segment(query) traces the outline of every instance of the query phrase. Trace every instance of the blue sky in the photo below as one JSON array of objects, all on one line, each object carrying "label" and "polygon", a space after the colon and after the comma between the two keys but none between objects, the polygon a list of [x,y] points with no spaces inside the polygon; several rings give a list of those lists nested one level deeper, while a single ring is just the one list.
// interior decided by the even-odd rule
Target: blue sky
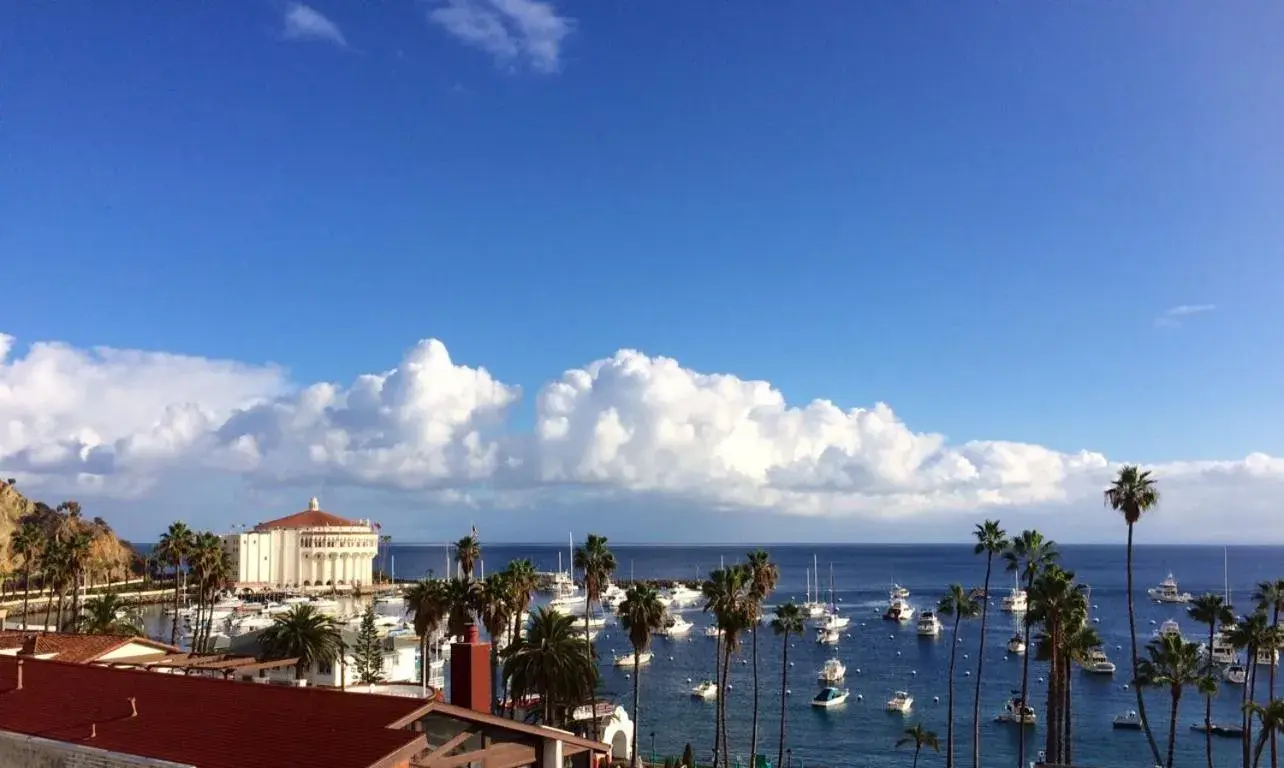
[{"label": "blue sky", "polygon": [[1254,452],[1283,455],[1279,309],[1284,243],[1284,49],[1277,45],[1284,7],[1268,3],[737,3],[475,1],[354,3],[9,3],[0,8],[1,261],[9,290],[0,318],[19,358],[35,341],[146,350],[285,368],[289,388],[392,369],[421,337],[441,338],[457,365],[479,367],[522,392],[500,431],[522,434],[540,422],[536,394],[547,382],[625,347],[674,358],[686,369],[770,381],[792,406],[827,397],[845,409],[887,402],[910,429],[965,440],[1012,441],[1144,462],[1237,461]]}]

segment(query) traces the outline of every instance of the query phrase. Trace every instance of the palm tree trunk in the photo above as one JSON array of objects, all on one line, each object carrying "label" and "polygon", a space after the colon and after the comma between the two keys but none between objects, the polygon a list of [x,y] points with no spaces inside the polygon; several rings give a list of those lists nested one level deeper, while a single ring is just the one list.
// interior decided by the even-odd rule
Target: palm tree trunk
[{"label": "palm tree trunk", "polygon": [[987,563],[984,587],[985,595],[982,606],[979,647],[973,706],[973,720],[972,729],[973,733],[972,768],[980,768],[980,698],[984,664],[989,600],[988,595],[991,575],[993,552],[988,552],[987,557]]},{"label": "palm tree trunk", "polygon": [[[1277,752],[1276,729],[1270,728],[1270,756],[1272,768],[1277,768]],[[1271,664],[1269,668],[1269,701],[1274,703],[1275,697],[1276,664]],[[1273,607],[1272,626],[1278,633],[1279,621],[1279,606],[1277,602]],[[1278,651],[1276,647],[1272,645],[1272,655]]]},{"label": "palm tree trunk", "polygon": [[175,566],[174,579],[175,579],[174,588],[173,616],[172,620],[170,645],[177,645],[180,597],[179,574],[180,567],[178,563]]},{"label": "palm tree trunk", "polygon": [[[589,656],[590,664],[595,666],[596,662],[593,659],[593,653],[592,642],[589,638],[590,626],[590,616],[593,603],[592,598],[586,597],[586,603],[584,621],[584,628],[586,644]],[[595,686],[590,696],[591,712],[591,731],[593,740],[597,740],[599,727],[596,712],[596,688]],[[586,591],[588,585],[586,580]],[[634,747],[636,752],[636,743]]]},{"label": "palm tree trunk", "polygon": [[[46,609],[44,623],[46,631],[50,624],[51,612],[54,604],[52,590],[45,596],[46,604]],[[42,582],[42,593],[44,585]]]},{"label": "palm tree trunk", "polygon": [[632,758],[631,765],[637,768],[641,763],[639,754],[640,750],[638,742],[639,702],[640,678],[639,649],[635,645],[634,650],[633,699],[633,709]]},{"label": "palm tree trunk", "polygon": [[1257,768],[1260,762],[1261,756],[1268,739],[1267,735],[1267,731],[1264,730],[1259,737],[1253,753],[1253,768]]},{"label": "palm tree trunk", "polygon": [[[1255,684],[1259,669],[1259,664],[1257,659],[1258,649],[1254,647],[1250,650],[1251,656],[1247,684],[1248,700],[1250,703],[1255,702]],[[1248,719],[1245,734],[1250,744],[1252,743],[1252,737],[1253,719],[1250,715]]]},{"label": "palm tree trunk", "polygon": [[776,764],[776,768],[783,768],[784,754],[786,739],[786,710],[787,682],[788,661],[789,633],[785,631],[782,654],[781,710],[780,718],[778,758]]},{"label": "palm tree trunk", "polygon": [[58,592],[56,615],[55,631],[59,632],[63,632],[63,619],[65,595],[65,589],[60,588]]},{"label": "palm tree trunk", "polygon": [[1242,768],[1249,768],[1251,756],[1251,719],[1248,708],[1250,697],[1250,687],[1248,677],[1251,673],[1254,660],[1254,652],[1250,644],[1246,649],[1246,678],[1242,694],[1241,714],[1242,738]]},{"label": "palm tree trunk", "polygon": [[1171,695],[1172,700],[1170,716],[1170,728],[1168,737],[1167,752],[1167,760],[1165,764],[1168,768],[1173,768],[1174,751],[1177,722],[1178,710],[1181,692],[1180,686],[1174,686]]},{"label": "palm tree trunk", "polygon": [[1063,664],[1064,695],[1063,700],[1063,735],[1062,748],[1064,756],[1063,761],[1065,765],[1072,765],[1072,716],[1071,675],[1072,667],[1068,657]]},{"label": "palm tree trunk", "polygon": [[758,626],[750,630],[753,636],[752,641],[753,669],[753,706],[751,734],[750,768],[756,768],[757,764],[758,726],[759,704],[758,655],[757,642]]},{"label": "palm tree trunk", "polygon": [[71,619],[73,632],[78,632],[80,609],[81,583],[82,575],[77,570],[73,574],[73,592],[71,604]]},{"label": "palm tree trunk", "polygon": [[921,744],[916,744],[913,763],[913,768],[917,768],[918,761],[921,750]]},{"label": "palm tree trunk", "polygon": [[958,645],[957,638],[957,632],[962,614],[956,610],[952,638],[956,639],[951,644],[951,652],[948,673],[947,704],[947,731],[946,768],[953,768],[954,760],[954,710],[955,666]]},{"label": "palm tree trunk", "polygon": [[[722,711],[721,735],[723,750],[720,752],[724,768],[730,768],[729,742],[727,728],[727,708],[725,702]],[[729,687],[731,662],[731,645],[728,641],[724,646],[724,652],[723,695]]]},{"label": "palm tree trunk", "polygon": [[29,597],[30,583],[31,576],[30,565],[28,562],[26,568],[24,568],[23,611],[23,622],[22,627],[24,631],[28,629]]},{"label": "palm tree trunk", "polygon": [[429,650],[429,632],[426,628],[420,639],[421,665],[421,685],[426,689],[429,679],[429,669],[430,665]]},{"label": "palm tree trunk", "polygon": [[[1056,646],[1059,640],[1054,622],[1048,629],[1049,641],[1051,648],[1051,654],[1048,667],[1046,714],[1047,720],[1047,727],[1045,741],[1045,748],[1046,758],[1050,761],[1057,761],[1059,757],[1058,742],[1057,736],[1059,729],[1059,680],[1060,664]],[[1027,647],[1026,655],[1027,659],[1031,655],[1032,649]]]},{"label": "palm tree trunk", "polygon": [[715,704],[715,743],[713,748],[714,762],[714,768],[718,767],[721,755],[721,732],[722,712],[724,704],[722,657],[723,636],[720,632],[716,637],[715,654],[715,683],[717,687],[717,696]]},{"label": "palm tree trunk", "polygon": [[1128,523],[1126,562],[1127,599],[1130,635],[1133,687],[1136,696],[1138,716],[1154,758],[1155,764],[1161,764],[1161,756],[1147,718],[1143,693],[1143,686],[1136,685],[1138,655],[1134,601],[1133,570],[1132,564],[1133,556],[1133,523]]},{"label": "palm tree trunk", "polygon": [[[1204,716],[1206,751],[1206,755],[1208,768],[1213,768],[1213,754],[1211,724],[1211,694],[1205,694],[1205,711]],[[1211,654],[1215,637],[1216,618],[1215,615],[1209,623],[1209,639],[1208,646],[1209,652],[1210,670],[1211,668]]]},{"label": "palm tree trunk", "polygon": [[[1025,646],[1023,657],[1021,693],[1021,706],[1029,706],[1028,697],[1028,681],[1029,663],[1031,654],[1030,641],[1030,624],[1023,619],[1024,631],[1023,641]],[[1018,768],[1025,768],[1025,755],[1026,729],[1024,725],[1024,715],[1018,712],[1019,725],[1018,736],[1019,742],[1018,747]],[[1027,578],[1026,590],[1028,594],[1032,588],[1033,576],[1033,570]]]}]

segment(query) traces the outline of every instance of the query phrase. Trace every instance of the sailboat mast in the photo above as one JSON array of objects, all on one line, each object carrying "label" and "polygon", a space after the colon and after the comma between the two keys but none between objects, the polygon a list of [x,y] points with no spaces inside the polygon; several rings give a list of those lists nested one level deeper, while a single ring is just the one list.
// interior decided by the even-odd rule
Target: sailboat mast
[{"label": "sailboat mast", "polygon": [[811,603],[811,577],[809,568],[805,568],[806,594],[806,603]]}]

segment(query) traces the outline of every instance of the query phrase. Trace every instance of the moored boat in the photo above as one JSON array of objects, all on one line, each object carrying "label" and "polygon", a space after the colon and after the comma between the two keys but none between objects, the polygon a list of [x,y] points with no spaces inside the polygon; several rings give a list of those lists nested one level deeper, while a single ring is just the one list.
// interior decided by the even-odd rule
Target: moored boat
[{"label": "moored boat", "polygon": [[1139,715],[1136,710],[1130,710],[1115,716],[1112,721],[1112,727],[1115,729],[1130,730],[1141,730],[1141,723]]},{"label": "moored boat", "polygon": [[886,704],[886,710],[892,712],[907,713],[911,710],[914,699],[907,691],[895,691],[893,696]]},{"label": "moored boat", "polygon": [[1160,584],[1147,590],[1147,594],[1152,600],[1162,603],[1189,603],[1193,597],[1190,592],[1180,592],[1173,574],[1170,572]]},{"label": "moored boat", "polygon": [[921,613],[917,622],[917,634],[921,636],[937,636],[941,633],[942,626],[940,621],[933,611],[928,610]]},{"label": "moored boat", "polygon": [[713,700],[717,698],[718,690],[716,683],[706,680],[693,687],[691,694],[693,698],[697,698],[705,700]]},{"label": "moored boat", "polygon": [[[635,664],[634,653],[630,651],[614,656],[613,661],[614,666],[621,667],[631,667]],[[637,656],[636,663],[639,665],[646,664],[652,661],[653,657],[653,652],[649,650],[640,652]]]},{"label": "moored boat", "polygon": [[827,708],[837,706],[845,702],[850,694],[849,690],[845,689],[840,689],[831,686],[823,689],[814,697],[811,703],[813,707]]}]

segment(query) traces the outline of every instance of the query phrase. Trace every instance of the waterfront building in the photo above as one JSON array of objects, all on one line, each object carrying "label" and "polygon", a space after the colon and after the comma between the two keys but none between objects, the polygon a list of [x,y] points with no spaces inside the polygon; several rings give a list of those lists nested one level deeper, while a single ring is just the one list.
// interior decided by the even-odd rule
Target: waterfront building
[{"label": "waterfront building", "polygon": [[224,545],[236,565],[238,588],[292,588],[318,586],[359,587],[373,583],[373,563],[378,551],[378,528],[368,520],[350,520],[320,509],[319,500],[313,497],[304,511],[259,524],[250,529],[224,535]]}]

